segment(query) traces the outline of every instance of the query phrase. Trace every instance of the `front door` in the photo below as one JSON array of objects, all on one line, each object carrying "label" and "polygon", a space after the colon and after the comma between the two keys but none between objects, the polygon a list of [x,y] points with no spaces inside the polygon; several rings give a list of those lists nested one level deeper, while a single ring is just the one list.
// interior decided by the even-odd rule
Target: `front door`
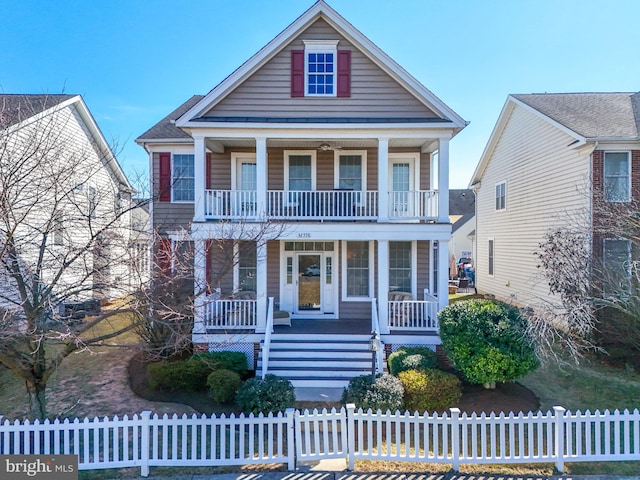
[{"label": "front door", "polygon": [[322,270],[322,254],[297,254],[297,267],[296,271],[297,277],[296,281],[297,285],[297,306],[296,313],[301,314],[319,314],[323,313],[322,302],[322,281],[324,276]]}]

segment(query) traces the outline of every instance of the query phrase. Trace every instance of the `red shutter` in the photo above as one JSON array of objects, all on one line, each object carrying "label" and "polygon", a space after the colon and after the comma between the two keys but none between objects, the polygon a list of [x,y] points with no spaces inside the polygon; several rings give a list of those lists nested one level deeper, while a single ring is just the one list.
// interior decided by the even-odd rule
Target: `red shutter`
[{"label": "red shutter", "polygon": [[171,199],[171,153],[159,153],[159,181],[158,200],[162,202],[169,202]]},{"label": "red shutter", "polygon": [[205,243],[206,270],[206,291],[207,295],[211,295],[212,271],[212,257],[211,259],[213,240],[206,240]]},{"label": "red shutter", "polygon": [[161,273],[166,276],[170,275],[171,271],[172,259],[172,244],[171,239],[167,238],[159,238],[158,240],[157,255],[156,260],[157,266]]},{"label": "red shutter", "polygon": [[351,93],[351,50],[339,50],[337,60],[337,97],[350,97]]},{"label": "red shutter", "polygon": [[207,190],[211,189],[211,153],[206,153],[206,172],[205,187]]},{"label": "red shutter", "polygon": [[291,50],[291,97],[304,97],[304,83],[305,71],[304,50]]}]

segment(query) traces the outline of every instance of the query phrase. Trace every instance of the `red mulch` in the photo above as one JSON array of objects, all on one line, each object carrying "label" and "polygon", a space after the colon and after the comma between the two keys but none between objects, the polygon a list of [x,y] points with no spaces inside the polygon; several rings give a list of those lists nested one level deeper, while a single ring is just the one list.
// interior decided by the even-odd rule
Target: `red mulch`
[{"label": "red mulch", "polygon": [[[488,414],[492,412],[523,412],[536,411],[539,407],[539,399],[529,389],[515,382],[497,384],[496,388],[491,390],[485,389],[480,385],[464,384],[462,397],[456,406],[464,412],[484,412]],[[132,391],[142,398],[153,401],[171,402],[185,404],[190,406],[200,413],[210,414],[231,413],[235,411],[233,405],[223,405],[217,404],[207,397],[206,392],[164,392],[151,389],[146,382],[146,363],[142,355],[138,354],[132,358],[128,368],[129,379]]]}]

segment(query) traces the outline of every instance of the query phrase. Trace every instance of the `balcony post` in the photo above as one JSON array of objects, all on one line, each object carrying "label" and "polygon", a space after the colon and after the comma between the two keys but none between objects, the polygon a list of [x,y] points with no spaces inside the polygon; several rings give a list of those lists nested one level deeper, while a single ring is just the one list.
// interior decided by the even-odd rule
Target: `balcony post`
[{"label": "balcony post", "polygon": [[449,138],[439,138],[438,159],[438,223],[449,223]]},{"label": "balcony post", "polygon": [[389,334],[388,309],[389,275],[389,240],[378,240],[378,263],[377,267],[378,285],[378,312],[380,327],[380,333],[385,334]]},{"label": "balcony post", "polygon": [[267,249],[266,240],[257,240],[256,250],[256,333],[264,333],[266,329],[267,297]]},{"label": "balcony post", "polygon": [[205,222],[205,207],[206,163],[205,140],[203,136],[194,136],[194,218],[194,222]]},{"label": "balcony post", "polygon": [[389,139],[385,138],[379,138],[378,141],[378,222],[389,222],[389,181],[388,177],[389,163]]},{"label": "balcony post", "polygon": [[257,179],[256,184],[256,214],[258,218],[265,217],[267,214],[267,193],[268,189],[267,160],[267,142],[265,137],[258,137],[255,139],[256,143],[256,175]]},{"label": "balcony post", "polygon": [[448,306],[448,292],[449,270],[449,255],[448,242],[440,240],[438,244],[438,257],[436,260],[438,263],[438,276],[437,280],[438,290],[438,295],[439,311],[447,306]]}]

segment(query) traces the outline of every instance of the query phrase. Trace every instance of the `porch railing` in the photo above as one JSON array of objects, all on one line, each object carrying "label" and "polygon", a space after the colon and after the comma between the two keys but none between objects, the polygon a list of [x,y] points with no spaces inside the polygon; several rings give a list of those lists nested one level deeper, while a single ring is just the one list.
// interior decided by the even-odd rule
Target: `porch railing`
[{"label": "porch railing", "polygon": [[438,191],[431,190],[425,191],[395,191],[389,192],[389,218],[422,219],[438,219]]},{"label": "porch railing", "polygon": [[[263,212],[255,190],[205,190],[205,219],[226,219],[259,218],[286,220],[375,220],[380,216],[378,206],[378,191],[325,190],[303,191],[268,190],[266,208]],[[421,220],[432,220],[438,218],[438,192],[433,190],[426,191],[399,191],[389,192],[389,206],[388,215],[390,219]]]},{"label": "porch railing", "polygon": [[388,301],[388,323],[390,329],[399,330],[430,332],[438,332],[439,327],[437,317],[438,309],[439,305],[437,300]]},{"label": "porch railing", "polygon": [[232,329],[248,329],[256,327],[256,300],[242,299],[219,299],[208,302],[205,306],[205,324],[207,329],[219,329],[223,330]]}]

